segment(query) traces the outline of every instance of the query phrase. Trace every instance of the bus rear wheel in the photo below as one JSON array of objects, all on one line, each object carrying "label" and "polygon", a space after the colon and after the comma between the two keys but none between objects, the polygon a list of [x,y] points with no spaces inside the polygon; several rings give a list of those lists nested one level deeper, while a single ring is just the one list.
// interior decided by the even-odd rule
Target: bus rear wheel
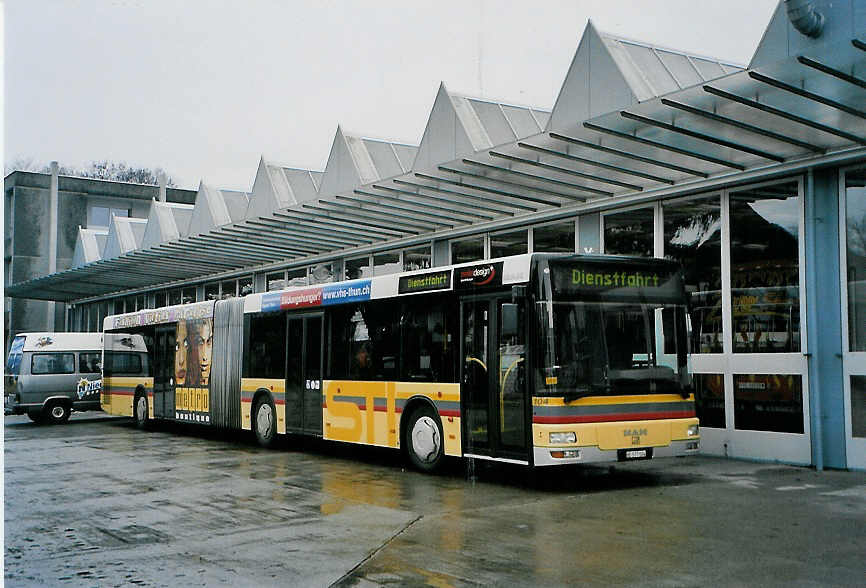
[{"label": "bus rear wheel", "polygon": [[404,431],[403,448],[413,467],[424,472],[432,472],[439,466],[444,453],[442,427],[439,417],[430,406],[423,405],[412,411]]},{"label": "bus rear wheel", "polygon": [[148,402],[146,394],[140,392],[135,398],[133,414],[135,421],[136,427],[140,429],[144,429],[148,426],[149,417]]},{"label": "bus rear wheel", "polygon": [[263,447],[267,448],[272,445],[276,436],[276,412],[273,404],[268,397],[262,395],[256,403],[253,412],[253,428],[255,432],[258,443]]},{"label": "bus rear wheel", "polygon": [[68,405],[61,401],[55,401],[45,407],[45,414],[49,423],[52,424],[61,424],[66,422],[70,418],[71,410]]}]

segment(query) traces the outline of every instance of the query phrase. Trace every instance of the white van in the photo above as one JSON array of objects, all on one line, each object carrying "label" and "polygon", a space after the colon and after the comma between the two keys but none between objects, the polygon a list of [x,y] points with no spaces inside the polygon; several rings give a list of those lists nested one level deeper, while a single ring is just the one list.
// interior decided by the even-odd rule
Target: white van
[{"label": "white van", "polygon": [[69,419],[71,411],[100,410],[100,394],[102,387],[102,333],[21,333],[14,337],[7,360],[6,370],[4,414],[26,414],[35,422],[63,423]]}]

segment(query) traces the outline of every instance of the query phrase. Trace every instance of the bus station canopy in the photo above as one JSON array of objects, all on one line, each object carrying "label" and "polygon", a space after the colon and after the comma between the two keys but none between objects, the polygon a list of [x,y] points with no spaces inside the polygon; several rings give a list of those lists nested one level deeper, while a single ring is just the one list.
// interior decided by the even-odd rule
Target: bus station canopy
[{"label": "bus station canopy", "polygon": [[247,214],[222,214],[222,222],[174,232],[166,240],[127,250],[50,275],[7,286],[5,296],[60,301],[73,301],[199,279],[284,267],[293,262],[313,264],[334,259],[562,218],[607,207],[708,190],[719,185],[789,174],[823,165],[840,165],[866,155],[866,12],[828,9],[823,34],[813,39],[793,29],[781,2],[751,62],[746,67],[607,36],[588,24],[551,112],[460,96],[440,86],[420,145],[413,146],[353,136],[338,128],[324,173],[260,164],[248,205],[239,192],[233,197],[247,207]]}]

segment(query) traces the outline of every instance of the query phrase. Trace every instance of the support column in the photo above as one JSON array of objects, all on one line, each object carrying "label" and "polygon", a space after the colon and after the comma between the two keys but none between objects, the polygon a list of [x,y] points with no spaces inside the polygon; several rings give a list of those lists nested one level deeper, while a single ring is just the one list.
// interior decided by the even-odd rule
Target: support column
[{"label": "support column", "polygon": [[[50,162],[50,190],[48,226],[49,232],[48,257],[49,265],[48,271],[49,275],[57,272],[58,221],[59,215],[59,166],[57,161]],[[56,302],[47,302],[47,326],[49,331],[56,331],[55,321],[56,307]]]},{"label": "support column", "polygon": [[810,426],[813,464],[819,468],[846,468],[844,389],[842,365],[841,299],[839,253],[839,224],[838,169],[810,171],[805,190],[805,246],[806,256],[805,273],[808,346],[809,372]]}]

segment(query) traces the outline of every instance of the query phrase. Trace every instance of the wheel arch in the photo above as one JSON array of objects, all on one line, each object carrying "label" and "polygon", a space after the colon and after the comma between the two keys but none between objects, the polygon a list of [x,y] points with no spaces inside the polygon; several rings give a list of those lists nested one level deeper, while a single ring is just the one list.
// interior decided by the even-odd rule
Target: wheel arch
[{"label": "wheel arch", "polygon": [[421,395],[415,395],[408,399],[402,411],[399,425],[401,444],[404,437],[408,423],[408,418],[404,418],[410,415],[419,408],[423,406],[429,407],[439,421],[440,429],[442,428],[442,420],[438,410],[435,404],[429,397]]}]

